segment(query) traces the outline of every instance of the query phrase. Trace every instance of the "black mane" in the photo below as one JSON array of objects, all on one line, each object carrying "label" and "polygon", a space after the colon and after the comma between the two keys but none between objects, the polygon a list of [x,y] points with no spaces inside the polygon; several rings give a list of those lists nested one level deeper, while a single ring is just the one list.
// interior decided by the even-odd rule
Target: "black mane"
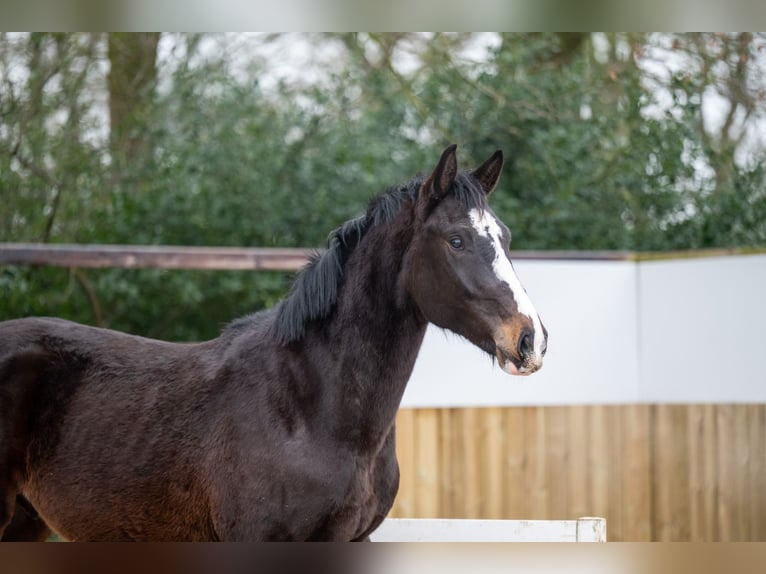
[{"label": "black mane", "polygon": [[[403,185],[392,187],[370,200],[365,214],[348,221],[329,234],[326,250],[322,253],[315,253],[307,264],[297,276],[287,297],[280,302],[275,310],[276,315],[270,329],[273,336],[282,344],[298,341],[303,337],[307,323],[328,316],[335,305],[342,282],[345,262],[367,232],[373,226],[390,221],[395,217],[406,202],[415,203],[424,180],[423,176],[416,176]],[[463,203],[467,209],[482,208],[486,205],[486,196],[476,180],[466,172],[460,172],[448,193]]]}]

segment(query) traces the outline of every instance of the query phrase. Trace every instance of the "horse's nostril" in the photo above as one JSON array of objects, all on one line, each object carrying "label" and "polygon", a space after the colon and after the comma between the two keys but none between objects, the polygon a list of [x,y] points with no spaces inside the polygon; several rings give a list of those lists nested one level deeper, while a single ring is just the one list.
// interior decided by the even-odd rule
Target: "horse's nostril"
[{"label": "horse's nostril", "polygon": [[533,342],[532,335],[529,331],[525,329],[522,333],[520,337],[518,342],[517,349],[519,357],[524,358],[531,354],[533,349]]}]

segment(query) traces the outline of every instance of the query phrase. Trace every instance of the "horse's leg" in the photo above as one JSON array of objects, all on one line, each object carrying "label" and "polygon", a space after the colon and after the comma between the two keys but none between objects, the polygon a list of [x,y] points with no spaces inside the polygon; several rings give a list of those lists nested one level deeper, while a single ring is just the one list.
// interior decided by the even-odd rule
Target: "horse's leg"
[{"label": "horse's leg", "polygon": [[4,533],[4,532],[11,521],[15,508],[15,493],[8,488],[3,488],[0,491],[0,538]]},{"label": "horse's leg", "polygon": [[0,538],[2,538],[5,530],[12,520],[15,510],[15,504],[18,487],[16,478],[18,457],[15,455],[13,429],[13,422],[8,409],[3,409],[4,403],[10,402],[7,396],[0,395]]},{"label": "horse's leg", "polygon": [[0,538],[1,540],[6,529],[11,522],[15,511],[18,488],[16,479],[15,458],[8,442],[8,434],[3,427],[9,426],[4,424],[0,418]]},{"label": "horse's leg", "polygon": [[29,409],[33,399],[33,392],[38,381],[41,362],[39,353],[30,352],[9,356],[0,362],[0,539],[4,538],[5,531],[13,519],[16,508],[16,499],[24,471],[25,454],[29,437]]},{"label": "horse's leg", "polygon": [[45,541],[51,534],[51,530],[45,522],[27,500],[19,494],[16,498],[15,511],[11,520],[5,529],[0,540],[4,542],[9,541]]}]

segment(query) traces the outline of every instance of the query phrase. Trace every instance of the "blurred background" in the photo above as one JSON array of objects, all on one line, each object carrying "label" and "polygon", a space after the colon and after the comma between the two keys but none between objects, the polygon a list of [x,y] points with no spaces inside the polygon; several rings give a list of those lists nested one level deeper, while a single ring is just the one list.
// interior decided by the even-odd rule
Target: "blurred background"
[{"label": "blurred background", "polygon": [[[442,371],[421,361],[398,422],[403,485],[393,512],[396,516],[567,519],[583,515],[606,516],[611,540],[766,540],[766,372],[758,362],[766,317],[760,295],[766,275],[766,35],[755,33],[328,33],[324,34],[2,33],[0,42],[0,242],[288,247],[321,247],[329,231],[362,211],[368,198],[431,168],[446,144],[458,142],[461,165],[474,166],[500,147],[508,161],[491,206],[513,231],[518,271],[552,335],[548,366],[522,389],[492,380],[496,373],[483,357],[470,358]],[[0,265],[0,319],[47,314],[162,339],[185,341],[212,338],[231,319],[275,303],[288,291],[292,273],[263,272],[56,268]],[[429,337],[423,359],[464,356],[441,346],[439,335]],[[481,363],[460,388],[459,367]],[[689,263],[690,249],[716,255]],[[544,261],[524,251],[559,252]]]}]

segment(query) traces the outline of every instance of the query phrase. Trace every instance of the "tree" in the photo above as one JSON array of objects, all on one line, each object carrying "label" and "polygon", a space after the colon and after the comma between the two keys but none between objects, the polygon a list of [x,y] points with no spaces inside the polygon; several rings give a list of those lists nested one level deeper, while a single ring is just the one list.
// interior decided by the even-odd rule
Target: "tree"
[{"label": "tree", "polygon": [[151,114],[151,106],[154,99],[154,91],[157,81],[157,51],[161,33],[108,33],[108,50],[110,69],[108,77],[111,153],[117,165],[124,166],[140,162],[149,151],[145,135],[148,120]]}]

